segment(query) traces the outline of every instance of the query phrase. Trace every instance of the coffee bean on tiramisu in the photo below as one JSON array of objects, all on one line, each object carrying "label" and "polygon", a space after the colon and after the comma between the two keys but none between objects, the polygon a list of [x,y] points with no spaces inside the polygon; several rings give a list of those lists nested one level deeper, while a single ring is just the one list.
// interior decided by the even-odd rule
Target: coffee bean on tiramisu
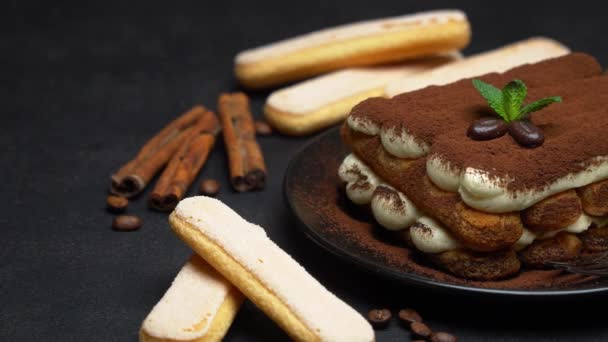
[{"label": "coffee bean on tiramisu", "polygon": [[217,180],[213,179],[206,179],[201,182],[200,186],[200,190],[201,194],[208,196],[215,196],[219,193],[220,189],[220,184]]},{"label": "coffee bean on tiramisu", "polygon": [[491,140],[503,136],[507,132],[508,128],[507,124],[502,119],[498,118],[482,118],[475,121],[470,125],[468,129],[467,134],[471,139],[476,140]]},{"label": "coffee bean on tiramisu", "polygon": [[270,125],[264,121],[256,120],[254,124],[255,126],[256,135],[264,136],[267,135],[271,135],[272,133],[272,129]]},{"label": "coffee bean on tiramisu", "polygon": [[544,135],[541,129],[536,126],[528,121],[518,121],[512,122],[509,126],[509,133],[518,144],[524,147],[533,148],[542,145],[544,141]]},{"label": "coffee bean on tiramisu", "polygon": [[124,211],[127,207],[129,203],[128,199],[125,197],[113,195],[109,195],[106,200],[107,208],[111,211],[116,212],[120,212]]},{"label": "coffee bean on tiramisu", "polygon": [[432,342],[456,342],[458,341],[457,337],[448,333],[444,332],[435,332],[430,335],[430,339],[428,339]]},{"label": "coffee bean on tiramisu", "polygon": [[413,334],[418,337],[427,338],[432,334],[432,332],[430,328],[425,324],[421,322],[414,322],[410,324],[410,329]]},{"label": "coffee bean on tiramisu", "polygon": [[408,324],[415,322],[423,322],[423,320],[421,316],[414,310],[410,308],[406,308],[399,311],[398,315],[401,321]]},{"label": "coffee bean on tiramisu", "polygon": [[115,218],[112,223],[112,229],[119,231],[133,231],[139,229],[142,225],[142,220],[138,217],[134,215],[120,215]]},{"label": "coffee bean on tiramisu", "polygon": [[374,328],[380,329],[386,327],[389,323],[392,316],[390,310],[386,309],[374,309],[369,311],[368,316],[368,320]]}]

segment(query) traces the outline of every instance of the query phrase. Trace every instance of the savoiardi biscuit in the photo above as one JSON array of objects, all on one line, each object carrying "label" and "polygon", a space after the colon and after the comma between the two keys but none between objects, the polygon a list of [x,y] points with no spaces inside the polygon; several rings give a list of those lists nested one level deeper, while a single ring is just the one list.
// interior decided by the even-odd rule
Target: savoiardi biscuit
[{"label": "savoiardi biscuit", "polygon": [[541,37],[535,37],[464,58],[458,52],[423,58],[398,65],[347,69],[338,71],[277,90],[268,97],[264,109],[266,119],[282,133],[292,135],[303,135],[312,133],[343,120],[356,104],[368,98],[382,96],[393,96],[400,93],[416,90],[431,85],[441,85],[463,78],[483,74],[487,72],[501,72],[516,66],[563,55],[569,52],[568,48],[553,40]]},{"label": "savoiardi biscuit", "polygon": [[470,27],[465,14],[457,10],[438,10],[395,17],[358,22],[321,30],[241,52],[235,58],[235,74],[240,82],[249,88],[262,88],[300,79],[347,67],[362,66],[401,61],[405,59],[431,55],[463,48],[467,45],[470,39]]},{"label": "savoiardi biscuit", "polygon": [[282,133],[295,136],[310,134],[339,122],[344,119],[356,104],[370,97],[384,96],[384,88],[389,82],[411,76],[457,59],[462,58],[458,52],[423,58],[396,65],[352,68],[336,71],[277,90],[270,94],[264,107],[265,119]]},{"label": "savoiardi biscuit", "polygon": [[356,311],[326,289],[290,256],[268,238],[262,228],[245,220],[231,209],[218,200],[203,196],[186,198],[180,202],[169,218],[171,226],[175,233],[198,254],[234,285],[248,298],[280,326],[293,339],[299,341],[355,341],[369,342],[375,339],[373,330],[367,321]]},{"label": "savoiardi biscuit", "polygon": [[543,37],[535,37],[506,45],[496,49],[469,56],[460,60],[408,77],[396,80],[388,84],[385,90],[386,95],[390,97],[403,93],[420,89],[432,85],[444,85],[462,79],[494,72],[500,73],[523,64],[534,63],[547,59],[561,56],[570,52],[569,48],[554,40]]},{"label": "savoiardi biscuit", "polygon": [[244,298],[242,294],[231,284],[197,255],[193,255],[176,276],[171,286],[142,323],[138,339],[143,342],[208,342],[221,341],[229,328]]}]

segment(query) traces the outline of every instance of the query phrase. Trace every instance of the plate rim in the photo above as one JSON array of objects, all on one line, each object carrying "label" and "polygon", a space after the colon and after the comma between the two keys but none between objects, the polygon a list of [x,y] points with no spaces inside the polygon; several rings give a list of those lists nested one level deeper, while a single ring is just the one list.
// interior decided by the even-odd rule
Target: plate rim
[{"label": "plate rim", "polygon": [[548,297],[578,296],[602,293],[608,291],[608,286],[584,289],[550,290],[525,290],[484,288],[447,283],[413,273],[403,272],[398,272],[386,266],[378,265],[371,261],[354,254],[346,252],[308,226],[299,214],[292,200],[288,183],[295,164],[304,152],[324,138],[339,133],[340,125],[319,134],[302,146],[290,160],[283,177],[283,195],[292,214],[297,221],[300,230],[311,240],[320,247],[350,264],[379,276],[383,276],[395,281],[400,281],[418,287],[427,287],[431,285],[433,289],[448,290],[455,290],[465,294],[482,293],[488,295],[529,297]]}]

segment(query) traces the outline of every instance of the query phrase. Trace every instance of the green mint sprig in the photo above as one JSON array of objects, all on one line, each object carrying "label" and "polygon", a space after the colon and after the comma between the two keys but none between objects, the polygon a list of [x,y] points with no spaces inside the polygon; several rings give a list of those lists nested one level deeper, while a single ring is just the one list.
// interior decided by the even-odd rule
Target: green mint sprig
[{"label": "green mint sprig", "polygon": [[527,86],[520,80],[514,80],[510,82],[501,90],[493,86],[478,79],[473,79],[473,85],[486,100],[492,109],[507,123],[524,119],[527,114],[540,110],[553,103],[562,102],[562,97],[556,96],[543,98],[521,107],[527,95]]}]

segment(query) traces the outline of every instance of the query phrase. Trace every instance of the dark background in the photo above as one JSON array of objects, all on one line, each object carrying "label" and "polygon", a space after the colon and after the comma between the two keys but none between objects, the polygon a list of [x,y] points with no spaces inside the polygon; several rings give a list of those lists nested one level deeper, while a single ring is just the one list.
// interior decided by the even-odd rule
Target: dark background
[{"label": "dark background", "polygon": [[[218,93],[238,88],[232,76],[232,58],[240,50],[333,25],[436,8],[457,7],[466,11],[473,26],[473,40],[466,53],[478,52],[534,35],[545,35],[559,40],[574,49],[591,53],[604,63],[608,62],[608,48],[605,44],[606,9],[601,2],[567,2],[567,6],[528,1],[331,1],[320,2],[200,1],[168,1],[164,3],[32,1],[4,2],[0,13],[0,179],[0,341],[134,341],[141,321],[162,295],[191,252],[168,230],[167,215],[146,209],[147,192],[129,206],[129,212],[142,216],[145,227],[134,233],[115,233],[109,228],[113,215],[104,210],[110,174],[135,154],[138,148],[162,126],[195,103],[215,107]],[[267,189],[260,193],[234,194],[229,187],[224,153],[218,145],[199,177],[215,177],[224,185],[220,198],[249,220],[265,227],[269,236],[304,265],[321,282],[362,313],[374,307],[413,307],[419,310],[433,329],[451,331],[465,341],[565,340],[604,340],[608,334],[604,312],[607,297],[599,296],[560,300],[504,300],[417,289],[370,275],[340,261],[314,245],[298,230],[281,193],[282,176],[290,159],[310,138],[291,138],[277,135],[260,139],[270,171]],[[287,337],[250,303],[244,304],[225,340],[232,341],[277,341]],[[388,330],[377,333],[377,341],[406,341],[410,336],[395,321]],[[259,117],[267,92],[251,93],[255,115]]]}]

